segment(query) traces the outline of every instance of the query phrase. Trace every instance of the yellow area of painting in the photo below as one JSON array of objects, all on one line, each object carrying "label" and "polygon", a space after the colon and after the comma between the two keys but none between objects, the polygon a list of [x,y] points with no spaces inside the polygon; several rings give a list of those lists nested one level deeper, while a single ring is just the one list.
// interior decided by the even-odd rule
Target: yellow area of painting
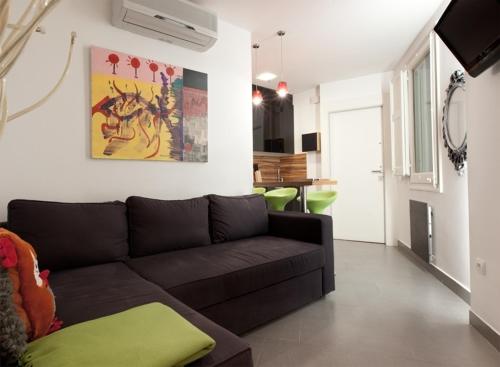
[{"label": "yellow area of painting", "polygon": [[[175,160],[170,157],[171,141],[171,135],[164,123],[155,127],[152,114],[148,113],[143,114],[140,121],[137,117],[126,123],[122,121],[121,125],[118,118],[112,116],[108,118],[101,113],[95,113],[92,117],[91,125],[92,145],[92,158],[119,159],[157,160],[168,161]],[[112,89],[114,81],[121,91],[127,93],[136,93],[136,85],[142,97],[150,101],[153,95],[160,95],[161,85],[156,83],[147,83],[136,80],[129,80],[111,75],[93,74],[91,86],[92,106],[94,106],[107,96],[113,98],[120,95]],[[120,116],[127,115],[140,108],[144,109],[144,105],[136,102],[133,98],[128,98],[124,108],[117,111]],[[171,108],[175,105],[174,94],[169,91],[169,102],[167,107]],[[108,131],[112,131],[111,136],[104,137],[102,124],[108,124]],[[170,116],[171,122],[175,125],[179,122]],[[154,105],[158,106],[154,99],[153,100]],[[123,103],[120,99],[119,103]]]}]

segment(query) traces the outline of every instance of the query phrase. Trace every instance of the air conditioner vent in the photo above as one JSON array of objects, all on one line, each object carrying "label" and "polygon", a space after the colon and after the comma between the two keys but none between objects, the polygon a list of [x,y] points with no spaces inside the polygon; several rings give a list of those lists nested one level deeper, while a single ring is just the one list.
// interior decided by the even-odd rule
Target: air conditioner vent
[{"label": "air conditioner vent", "polygon": [[196,5],[184,0],[114,0],[112,24],[117,27],[146,36],[203,52],[213,46],[217,39],[217,19],[216,15]]}]

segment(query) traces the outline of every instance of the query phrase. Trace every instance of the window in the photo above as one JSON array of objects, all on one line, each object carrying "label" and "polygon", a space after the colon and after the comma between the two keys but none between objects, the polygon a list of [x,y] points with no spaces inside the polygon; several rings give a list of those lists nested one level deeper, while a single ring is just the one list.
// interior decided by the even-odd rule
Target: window
[{"label": "window", "polygon": [[418,51],[408,65],[408,99],[411,140],[411,170],[410,181],[412,189],[435,190],[439,189],[438,181],[437,134],[436,68],[435,35],[431,34],[428,41]]},{"label": "window", "polygon": [[414,169],[416,173],[428,172],[432,171],[432,155],[433,151],[432,142],[432,120],[430,70],[430,52],[416,65],[413,71],[413,100],[414,122],[414,145],[415,149],[414,154],[415,165]]}]

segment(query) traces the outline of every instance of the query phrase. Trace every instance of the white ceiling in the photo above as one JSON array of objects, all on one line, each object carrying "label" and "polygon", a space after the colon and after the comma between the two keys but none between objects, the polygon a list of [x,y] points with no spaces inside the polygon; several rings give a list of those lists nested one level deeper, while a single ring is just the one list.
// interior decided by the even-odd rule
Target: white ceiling
[{"label": "white ceiling", "polygon": [[[419,32],[437,9],[442,0],[194,0],[192,1],[217,12],[221,19],[251,31],[253,41],[261,43],[259,54],[259,72],[268,71],[280,74],[279,37],[272,37],[280,29],[285,30],[284,45],[285,64],[284,77],[288,82],[291,92],[299,92],[324,82],[343,79],[390,70],[399,59]],[[275,88],[276,80],[268,83],[260,82],[258,84]]]}]

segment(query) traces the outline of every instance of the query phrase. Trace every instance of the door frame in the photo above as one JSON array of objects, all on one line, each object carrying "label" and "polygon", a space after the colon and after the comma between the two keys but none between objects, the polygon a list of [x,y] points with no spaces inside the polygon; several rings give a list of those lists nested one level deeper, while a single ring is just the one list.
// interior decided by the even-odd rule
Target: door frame
[{"label": "door frame", "polygon": [[331,123],[330,118],[333,113],[343,112],[375,108],[380,108],[381,114],[381,120],[380,127],[382,143],[381,149],[383,173],[382,177],[383,187],[383,210],[384,232],[384,245],[388,247],[387,236],[387,218],[386,185],[386,168],[384,156],[386,142],[384,138],[384,105],[380,96],[372,96],[358,99],[339,101],[330,101],[324,104],[321,108],[321,145],[322,149],[321,160],[321,173],[322,177],[327,177],[332,178],[331,165],[331,161],[332,149],[330,149],[330,143]]}]

